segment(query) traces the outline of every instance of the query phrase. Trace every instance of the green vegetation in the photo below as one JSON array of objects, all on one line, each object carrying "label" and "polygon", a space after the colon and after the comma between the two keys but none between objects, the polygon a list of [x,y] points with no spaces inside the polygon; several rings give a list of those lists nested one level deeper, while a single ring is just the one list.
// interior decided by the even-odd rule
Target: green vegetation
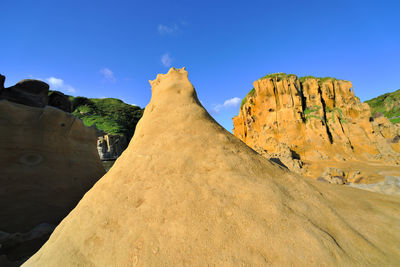
[{"label": "green vegetation", "polygon": [[288,74],[281,72],[279,73],[274,73],[266,75],[259,79],[272,78],[276,78],[283,79],[291,77],[298,77],[294,74]]},{"label": "green vegetation", "polygon": [[365,101],[371,108],[371,113],[374,114],[378,112],[382,113],[386,117],[393,123],[395,123],[400,122],[400,89],[396,91],[391,93],[387,93],[383,95],[377,97],[370,100]]},{"label": "green vegetation", "polygon": [[124,135],[128,137],[128,139],[132,137],[136,127],[136,125],[143,113],[143,109],[137,106],[129,105],[118,99],[111,98],[97,99],[93,98],[77,97],[68,96],[72,104],[73,115],[81,119],[86,126],[91,126],[95,124],[98,129],[110,134],[120,135]]},{"label": "green vegetation", "polygon": [[314,106],[306,108],[304,111],[305,117],[306,122],[311,118],[321,119],[321,117],[317,115],[316,115],[312,113],[318,112],[321,108],[320,106],[314,105]]},{"label": "green vegetation", "polygon": [[242,108],[245,103],[247,103],[248,97],[252,97],[255,93],[255,88],[253,88],[253,89],[249,91],[249,92],[244,98],[241,103],[240,109],[241,108]]},{"label": "green vegetation", "polygon": [[304,77],[300,77],[299,80],[302,83],[306,81],[308,79],[316,79],[318,80],[318,84],[320,85],[325,82],[328,81],[339,81],[341,80],[333,77],[322,77],[306,76],[302,76]]},{"label": "green vegetation", "polygon": [[[306,76],[300,77],[298,78],[301,83],[302,83],[308,79],[317,79],[320,85],[325,82],[331,80],[335,81],[339,81],[341,79],[337,79],[333,77],[316,77],[309,75],[310,76]],[[279,73],[274,73],[266,75],[259,79],[271,78],[275,78],[284,79],[291,77],[298,77],[294,74],[288,74],[281,72]]]}]

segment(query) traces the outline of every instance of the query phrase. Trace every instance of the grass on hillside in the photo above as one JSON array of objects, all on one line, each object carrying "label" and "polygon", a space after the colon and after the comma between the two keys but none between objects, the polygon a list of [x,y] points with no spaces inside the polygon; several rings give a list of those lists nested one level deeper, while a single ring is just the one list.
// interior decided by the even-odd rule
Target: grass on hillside
[{"label": "grass on hillside", "polygon": [[95,124],[98,129],[110,134],[121,135],[126,135],[129,139],[133,134],[137,124],[143,113],[143,111],[140,107],[127,104],[118,99],[110,98],[99,99],[80,97],[75,97],[69,96],[70,101],[72,102],[73,110],[72,114],[81,119],[86,126],[91,126]]},{"label": "grass on hillside", "polygon": [[288,74],[281,72],[279,73],[274,73],[266,75],[259,79],[272,78],[276,78],[285,79],[291,77],[298,77],[294,74]]},{"label": "grass on hillside", "polygon": [[248,92],[248,93],[243,99],[241,103],[240,109],[241,108],[242,108],[245,103],[246,105],[248,98],[248,97],[252,97],[255,93],[255,88],[253,88],[253,89]]},{"label": "grass on hillside", "polygon": [[371,110],[371,113],[374,114],[378,112],[382,113],[386,117],[393,123],[395,123],[400,122],[400,109],[400,89],[396,91],[391,93],[387,93],[377,97],[370,100],[364,101],[370,106]]}]

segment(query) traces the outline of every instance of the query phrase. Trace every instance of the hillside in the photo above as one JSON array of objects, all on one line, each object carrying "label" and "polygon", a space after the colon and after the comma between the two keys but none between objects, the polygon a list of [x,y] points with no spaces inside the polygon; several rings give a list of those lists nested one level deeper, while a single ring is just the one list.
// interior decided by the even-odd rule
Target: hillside
[{"label": "hillside", "polygon": [[382,113],[383,115],[389,119],[392,123],[396,123],[400,122],[400,89],[396,91],[391,93],[387,93],[377,97],[370,100],[365,101],[371,108],[371,113],[374,114],[378,112]]},{"label": "hillside", "polygon": [[136,125],[143,113],[143,109],[137,106],[127,104],[118,99],[112,98],[105,98],[101,99],[69,96],[69,98],[72,103],[72,114],[82,120],[86,126],[91,126],[95,124],[98,129],[113,135],[123,135],[130,139],[133,135]]}]

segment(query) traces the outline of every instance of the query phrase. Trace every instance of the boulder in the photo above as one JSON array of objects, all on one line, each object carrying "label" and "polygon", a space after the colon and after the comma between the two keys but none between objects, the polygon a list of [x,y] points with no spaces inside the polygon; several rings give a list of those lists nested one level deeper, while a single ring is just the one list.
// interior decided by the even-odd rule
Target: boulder
[{"label": "boulder", "polygon": [[[56,225],[71,211],[81,198],[105,172],[96,150],[97,130],[83,125],[82,121],[65,112],[53,107],[48,106],[40,108],[23,105],[0,99],[0,208],[1,212],[0,231],[12,233],[29,231],[37,225],[44,222]],[[41,91],[37,88],[31,91]]]},{"label": "boulder", "polygon": [[43,223],[36,226],[28,232],[22,233],[9,233],[0,231],[0,255],[7,260],[8,264],[14,264],[17,266],[19,266],[38,250],[49,237],[54,230],[55,226],[47,223]]},{"label": "boulder", "polygon": [[64,111],[69,113],[72,112],[72,104],[68,97],[61,92],[57,91],[51,91],[49,95],[48,104],[49,105],[60,109]]},{"label": "boulder", "polygon": [[48,99],[49,85],[43,81],[31,79],[26,79],[19,82],[15,85],[7,88],[4,88],[5,77],[1,75],[0,80],[0,100],[3,99],[22,104],[35,107],[43,107],[47,105]]}]

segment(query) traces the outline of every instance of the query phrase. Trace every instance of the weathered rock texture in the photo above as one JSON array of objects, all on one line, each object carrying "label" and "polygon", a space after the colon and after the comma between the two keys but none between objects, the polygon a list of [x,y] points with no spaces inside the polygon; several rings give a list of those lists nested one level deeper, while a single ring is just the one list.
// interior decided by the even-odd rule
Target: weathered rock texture
[{"label": "weathered rock texture", "polygon": [[127,147],[128,145],[128,141],[126,136],[122,135],[115,135],[106,134],[99,136],[97,142],[97,147],[99,155],[101,160],[114,160],[118,158]]},{"label": "weathered rock texture", "polygon": [[338,186],[303,178],[262,157],[216,123],[201,105],[184,69],[172,69],[165,75],[158,75],[156,80],[152,81],[152,97],[129,145],[112,168],[84,197],[76,207],[55,230],[49,240],[24,266],[234,266],[261,266],[265,265],[288,266],[381,266],[398,265],[400,261],[400,198],[373,193],[348,187]]},{"label": "weathered rock texture", "polygon": [[294,75],[277,74],[267,76],[253,83],[254,89],[246,96],[240,109],[239,115],[233,118],[234,126],[233,133],[256,151],[270,158],[278,157],[290,170],[312,176],[321,173],[326,166],[320,162],[333,161],[337,162],[362,161],[371,161],[394,165],[399,163],[400,158],[399,129],[392,125],[385,117],[372,118],[369,106],[360,102],[353,92],[351,82],[329,78],[322,79],[314,78],[303,78],[299,79]]},{"label": "weathered rock texture", "polygon": [[49,85],[44,82],[38,80],[28,79],[23,80],[19,82],[15,85],[4,89],[5,76],[1,75],[0,80],[0,100],[3,99],[22,104],[37,107],[43,107],[47,105],[48,99]]},{"label": "weathered rock texture", "polygon": [[60,109],[64,111],[69,113],[72,112],[72,104],[68,97],[61,92],[57,91],[51,91],[49,94],[49,96],[48,105],[59,108]]},{"label": "weathered rock texture", "polygon": [[97,129],[84,126],[82,122],[71,115],[53,107],[37,108],[14,103],[4,100],[0,100],[0,215],[0,231],[11,233],[18,232],[27,232],[40,223],[58,224],[63,217],[67,215],[78,202],[86,191],[105,173],[96,150]]},{"label": "weathered rock texture", "polygon": [[0,100],[3,99],[17,103],[35,107],[44,107],[48,105],[56,107],[66,112],[71,112],[72,107],[71,103],[66,95],[61,92],[57,91],[49,91],[49,85],[44,82],[39,80],[29,79],[22,80],[15,85],[7,88],[4,87],[4,83],[6,78],[5,76],[0,74]]}]

